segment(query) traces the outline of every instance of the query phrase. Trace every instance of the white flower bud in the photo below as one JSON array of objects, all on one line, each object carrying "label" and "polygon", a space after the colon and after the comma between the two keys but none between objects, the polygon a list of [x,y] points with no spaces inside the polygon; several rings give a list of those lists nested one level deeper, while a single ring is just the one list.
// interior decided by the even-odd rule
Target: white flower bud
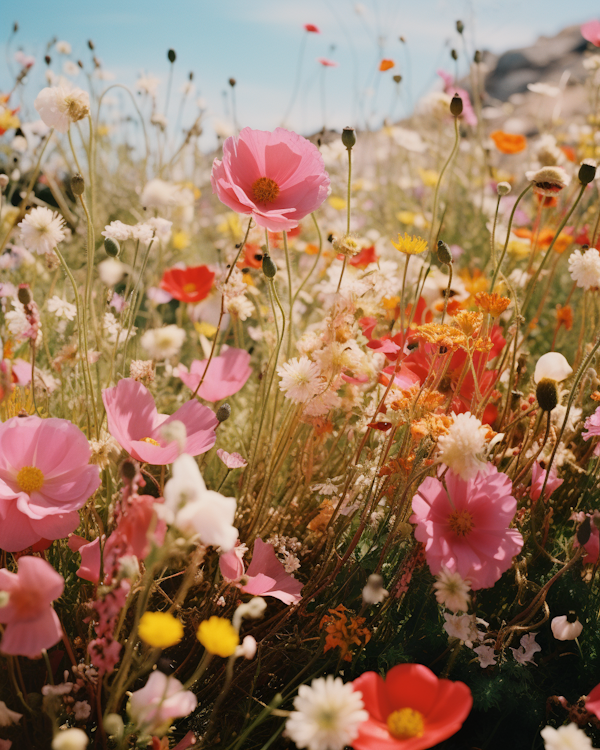
[{"label": "white flower bud", "polygon": [[561,641],[574,640],[579,637],[583,629],[583,626],[576,617],[574,613],[569,613],[569,615],[563,615],[554,618],[551,623],[551,629],[553,634],[556,639]]},{"label": "white flower bud", "polygon": [[85,750],[88,745],[88,736],[83,730],[76,728],[68,728],[70,729],[63,730],[56,734],[51,744],[52,750]]},{"label": "white flower bud", "polygon": [[253,597],[249,602],[239,605],[234,614],[232,621],[234,628],[239,629],[241,625],[242,619],[246,618],[251,619],[258,619],[262,617],[266,609],[267,605],[265,601],[262,597]]}]

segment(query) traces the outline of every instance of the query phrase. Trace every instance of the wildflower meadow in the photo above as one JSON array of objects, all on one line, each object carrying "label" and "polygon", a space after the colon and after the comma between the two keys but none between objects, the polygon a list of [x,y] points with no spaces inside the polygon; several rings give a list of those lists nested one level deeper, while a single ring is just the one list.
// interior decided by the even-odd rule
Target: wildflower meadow
[{"label": "wildflower meadow", "polygon": [[[140,77],[135,91],[109,79],[90,40],[88,59],[74,61],[68,41],[49,42],[45,61],[11,50],[14,81],[0,99],[0,750],[212,749],[421,750],[428,748],[578,750],[600,746],[600,184],[600,19],[581,26],[583,79],[574,83],[586,111],[568,118],[539,105],[539,127],[525,133],[494,127],[476,50],[465,79],[442,70],[439,87],[419,101],[410,117],[371,129],[353,127],[302,135],[285,126],[262,132],[235,121],[214,149],[200,146],[206,112],[200,103],[193,123],[175,131],[157,79]],[[117,92],[136,129],[113,117]],[[394,60],[381,59],[375,74],[394,76]],[[555,95],[545,83],[530,90],[542,102]],[[70,80],[68,64],[84,71],[87,84]],[[35,67],[44,66],[46,86],[32,86]],[[167,77],[178,56],[170,49],[163,59]],[[299,36],[320,33],[308,23]]]}]

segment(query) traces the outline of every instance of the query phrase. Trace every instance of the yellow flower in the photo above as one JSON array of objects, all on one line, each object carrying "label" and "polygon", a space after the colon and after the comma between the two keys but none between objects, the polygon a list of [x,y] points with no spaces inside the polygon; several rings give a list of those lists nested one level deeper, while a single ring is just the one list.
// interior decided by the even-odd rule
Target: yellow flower
[{"label": "yellow flower", "polygon": [[408,255],[419,254],[427,250],[427,242],[422,238],[415,236],[409,236],[406,232],[403,236],[399,234],[397,243],[392,241],[392,245],[401,252]]},{"label": "yellow flower", "polygon": [[229,620],[216,616],[212,616],[211,618],[200,623],[197,633],[197,637],[200,642],[209,653],[224,657],[228,657],[232,655],[239,644],[239,637],[238,633]]},{"label": "yellow flower", "polygon": [[404,210],[396,213],[396,218],[402,223],[408,225],[413,225],[415,221],[416,215],[414,212]]},{"label": "yellow flower", "polygon": [[438,183],[439,175],[436,171],[419,168],[418,172],[422,182],[425,187],[434,187]]},{"label": "yellow flower", "polygon": [[174,645],[180,642],[183,636],[183,624],[177,619],[168,613],[164,612],[146,612],[141,617],[138,630],[138,635],[144,642],[153,647],[158,648],[166,648]]},{"label": "yellow flower", "polygon": [[179,250],[184,250],[189,246],[190,242],[190,238],[187,232],[183,231],[178,231],[174,233],[172,241],[174,249]]},{"label": "yellow flower", "polygon": [[213,325],[205,321],[200,322],[195,322],[194,325],[196,331],[199,335],[203,335],[208,338],[212,338],[218,329]]},{"label": "yellow flower", "polygon": [[346,208],[346,202],[343,198],[336,196],[332,196],[328,199],[328,203],[336,210],[342,210]]},{"label": "yellow flower", "polygon": [[20,125],[20,121],[18,117],[14,115],[10,109],[4,107],[0,107],[0,130],[5,131],[15,128],[18,128]]},{"label": "yellow flower", "polygon": [[218,231],[224,234],[229,234],[232,239],[237,242],[243,238],[243,231],[239,216],[233,212],[228,212],[223,218],[224,220],[217,225],[217,231]]}]

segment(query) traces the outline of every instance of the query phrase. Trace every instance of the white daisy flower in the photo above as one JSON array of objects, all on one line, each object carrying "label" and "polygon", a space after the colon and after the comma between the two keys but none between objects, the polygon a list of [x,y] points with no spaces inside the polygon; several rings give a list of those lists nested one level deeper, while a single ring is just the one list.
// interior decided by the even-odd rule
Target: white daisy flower
[{"label": "white daisy flower", "polygon": [[34,106],[45,124],[61,133],[67,133],[72,122],[76,122],[90,115],[90,103],[88,93],[79,88],[74,87],[67,81],[63,81],[60,85],[49,88],[44,88],[38,95],[34,102]]},{"label": "white daisy flower", "polygon": [[329,675],[325,678],[318,678],[312,681],[311,685],[301,685],[294,701],[294,709],[286,723],[286,733],[299,749],[318,750],[342,750],[356,738],[360,724],[369,718],[369,714],[365,711],[361,692],[353,690],[352,683],[344,684],[341,679]]},{"label": "white daisy flower", "polygon": [[158,361],[168,359],[177,354],[181,348],[186,336],[185,331],[176,325],[172,324],[158,329],[151,329],[145,332],[141,338],[140,342],[142,346],[148,353],[151,358]]},{"label": "white daisy flower", "polygon": [[447,466],[456,474],[465,480],[473,479],[485,467],[486,463],[478,457],[484,453],[486,446],[486,437],[487,431],[480,420],[469,412],[457,415],[453,413],[453,422],[447,433],[438,439],[438,447],[437,460]]},{"label": "white daisy flower", "polygon": [[443,565],[440,572],[436,577],[436,581],[434,585],[436,599],[439,604],[446,607],[455,613],[459,611],[467,612],[470,598],[469,593],[471,584],[469,580],[465,580],[456,572],[452,572]]},{"label": "white daisy flower", "polygon": [[77,312],[77,309],[75,305],[62,299],[56,294],[47,301],[47,308],[49,312],[53,312],[57,318],[65,318],[70,321],[74,320]]},{"label": "white daisy flower", "polygon": [[581,250],[574,250],[569,257],[568,264],[570,275],[577,286],[586,290],[600,287],[600,254],[596,248],[590,248],[582,253]]},{"label": "white daisy flower", "polygon": [[36,207],[30,211],[18,225],[21,231],[21,241],[28,250],[43,254],[53,251],[56,247],[66,236],[64,231],[65,223],[63,218],[57,213],[45,207]]},{"label": "white daisy flower", "polygon": [[295,403],[305,403],[313,398],[322,391],[324,387],[319,366],[315,363],[310,361],[305,355],[299,358],[294,358],[278,367],[277,372],[281,379],[280,384],[280,389],[286,397]]}]

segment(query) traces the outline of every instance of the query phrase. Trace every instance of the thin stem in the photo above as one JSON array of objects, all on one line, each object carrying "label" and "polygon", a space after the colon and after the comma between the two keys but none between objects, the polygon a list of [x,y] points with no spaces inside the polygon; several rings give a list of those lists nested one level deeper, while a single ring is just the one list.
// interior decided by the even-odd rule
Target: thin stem
[{"label": "thin stem", "polygon": [[510,215],[504,247],[497,265],[495,269],[490,290],[490,293],[493,292],[495,284],[507,250],[513,221],[517,206],[525,195],[532,187],[532,183],[529,183],[526,187],[520,194],[515,202]]},{"label": "thin stem", "polygon": [[455,142],[449,157],[443,166],[435,188],[430,234],[428,243],[430,248],[432,247],[432,243],[434,236],[436,218],[440,186],[445,172],[453,160],[458,150],[460,138],[460,134],[458,124],[458,118],[454,117],[455,137]]},{"label": "thin stem", "polygon": [[288,279],[288,289],[289,311],[288,344],[287,342],[287,359],[291,359],[293,320],[293,315],[292,317],[293,310],[294,298],[292,294],[292,278],[290,261],[287,238],[287,232],[283,230],[283,239]]},{"label": "thin stem", "polygon": [[[350,235],[351,209],[351,187],[352,165],[351,148],[347,148],[348,158],[348,172],[347,195],[347,223],[346,234]],[[343,264],[336,293],[339,293],[343,277],[347,264],[347,256],[344,256]]]}]

